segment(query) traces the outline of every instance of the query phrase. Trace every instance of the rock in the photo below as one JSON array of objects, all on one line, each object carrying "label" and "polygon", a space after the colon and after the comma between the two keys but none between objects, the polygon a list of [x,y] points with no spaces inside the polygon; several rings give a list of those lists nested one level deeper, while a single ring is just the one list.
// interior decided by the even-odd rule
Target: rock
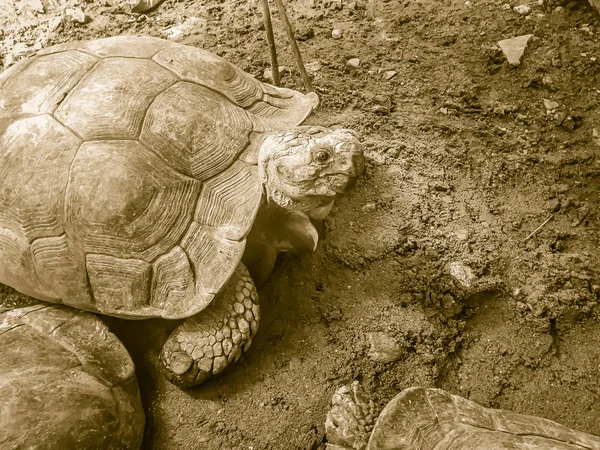
[{"label": "rock", "polygon": [[334,39],[340,39],[342,36],[342,32],[340,29],[334,28],[331,33],[331,37]]},{"label": "rock", "polygon": [[556,192],[560,194],[564,194],[568,192],[569,188],[569,185],[567,184],[562,183],[557,185],[556,186]]},{"label": "rock", "polygon": [[360,59],[358,58],[352,58],[347,61],[347,65],[348,65],[355,68],[359,67],[360,63]]},{"label": "rock", "polygon": [[397,72],[393,70],[389,70],[385,72],[384,71],[383,78],[385,81],[389,80],[393,78],[397,75]]},{"label": "rock", "polygon": [[449,318],[455,317],[462,312],[462,305],[454,299],[454,297],[449,293],[445,293],[440,301],[440,305],[442,309],[442,315],[447,319],[451,319]]},{"label": "rock", "polygon": [[317,61],[306,62],[305,67],[306,71],[310,74],[314,74],[313,75],[322,69],[322,64],[318,61]]},{"label": "rock", "polygon": [[464,229],[461,229],[454,231],[455,236],[461,241],[465,241],[468,239],[469,235],[469,234],[468,230]]},{"label": "rock", "polygon": [[519,14],[525,16],[530,14],[531,12],[531,8],[527,5],[524,4],[516,6],[512,9],[515,11]]},{"label": "rock", "polygon": [[163,0],[125,0],[122,5],[123,10],[135,13],[142,13],[147,11],[159,5]]},{"label": "rock", "polygon": [[476,278],[476,277],[470,268],[465,263],[458,261],[449,263],[449,269],[450,275],[458,281],[463,287],[467,288],[471,287],[472,283]]},{"label": "rock", "polygon": [[369,203],[366,203],[361,207],[362,211],[367,212],[371,212],[376,210],[377,208],[377,207],[376,203],[372,202],[367,202]]},{"label": "rock", "polygon": [[595,128],[593,129],[592,130],[592,136],[593,140],[596,144],[596,145],[600,146],[600,131],[597,131],[599,130]]},{"label": "rock", "polygon": [[10,53],[7,53],[4,59],[4,67],[5,69],[11,66],[16,62],[15,56],[12,52],[8,52]]},{"label": "rock", "polygon": [[[272,74],[272,70],[271,68],[264,70],[263,77],[267,80],[273,81]],[[280,77],[288,70],[287,66],[278,66],[278,70]]]},{"label": "rock", "polygon": [[583,119],[581,116],[570,115],[566,115],[560,122],[561,127],[566,130],[571,132],[575,130],[580,127]]},{"label": "rock", "polygon": [[513,65],[519,65],[524,52],[528,42],[533,36],[532,34],[528,34],[513,38],[502,40],[498,42],[498,44],[509,63]]},{"label": "rock", "polygon": [[71,19],[75,22],[82,24],[88,23],[91,19],[89,16],[84,13],[82,9],[78,8],[69,8],[65,10],[65,12],[66,16]]},{"label": "rock", "polygon": [[600,0],[588,0],[589,4],[600,13]]},{"label": "rock", "polygon": [[369,332],[367,336],[370,348],[369,349],[368,356],[372,361],[382,363],[387,363],[399,360],[405,355],[407,351],[405,347],[401,346],[394,338],[383,332]]},{"label": "rock", "polygon": [[437,182],[432,185],[432,189],[437,192],[446,192],[450,190],[450,186],[448,184],[440,182]]},{"label": "rock", "polygon": [[551,111],[557,109],[559,106],[560,105],[556,102],[548,99],[543,99],[544,105],[547,111]]},{"label": "rock", "polygon": [[168,28],[162,31],[169,40],[178,41],[182,39],[191,34],[192,30],[193,31],[197,32],[205,28],[207,23],[206,19],[199,18],[194,16],[186,19],[183,23]]},{"label": "rock", "polygon": [[43,14],[46,12],[44,6],[40,0],[21,0],[21,1],[18,7],[19,9],[19,14],[23,14],[23,12],[27,11],[31,11],[39,14]]},{"label": "rock", "polygon": [[542,87],[543,87],[551,91],[554,91],[559,90],[557,89],[555,81],[553,77],[547,74],[542,77],[541,83]]},{"label": "rock", "polygon": [[549,210],[551,212],[558,212],[560,209],[560,200],[557,198],[553,198],[545,202],[545,209]]}]

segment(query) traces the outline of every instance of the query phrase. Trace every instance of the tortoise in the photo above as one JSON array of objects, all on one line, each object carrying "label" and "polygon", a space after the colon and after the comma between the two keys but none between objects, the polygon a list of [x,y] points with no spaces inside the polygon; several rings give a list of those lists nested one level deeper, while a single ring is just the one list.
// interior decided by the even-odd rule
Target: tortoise
[{"label": "tortoise", "polygon": [[547,419],[498,409],[486,408],[474,402],[437,388],[411,387],[402,391],[387,404],[376,419],[374,402],[367,397],[359,383],[355,381],[350,385],[339,388],[332,397],[332,409],[328,412],[325,425],[328,443],[325,450],[487,450],[501,449],[546,450],[600,450],[600,437],[577,431]]},{"label": "tortoise", "polygon": [[317,95],[265,84],[214,54],[198,48],[151,37],[121,36],[56,45],[16,64],[0,75],[0,283],[38,300],[22,306],[17,300],[1,304],[0,347],[0,448],[134,448],[139,446],[144,422],[132,360],[124,346],[93,313],[128,319],[184,319],[168,338],[159,356],[168,377],[181,388],[198,385],[239,359],[257,331],[260,315],[256,286],[272,272],[278,252],[314,251],[319,236],[313,223],[326,217],[335,199],[351,188],[364,169],[363,149],[355,132],[348,129],[301,125],[318,103]]}]

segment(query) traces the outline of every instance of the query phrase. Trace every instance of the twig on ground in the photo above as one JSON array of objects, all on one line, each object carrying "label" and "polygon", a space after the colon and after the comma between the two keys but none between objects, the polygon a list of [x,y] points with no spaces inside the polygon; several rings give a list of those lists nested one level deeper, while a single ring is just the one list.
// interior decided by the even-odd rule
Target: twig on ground
[{"label": "twig on ground", "polygon": [[540,230],[551,220],[554,215],[551,215],[537,228],[527,236],[524,240],[525,241],[529,240],[532,237]]},{"label": "twig on ground", "polygon": [[275,43],[268,0],[261,0],[262,5],[263,9],[263,18],[267,40],[269,48],[270,57],[271,61],[271,74],[274,86],[280,86],[280,79],[279,68],[277,58],[276,47]]},{"label": "twig on ground", "polygon": [[294,55],[298,69],[302,78],[305,88],[307,92],[314,92],[313,86],[307,73],[305,69],[299,49],[295,37],[293,28],[291,24],[288,19],[282,0],[275,0],[276,5],[278,9],[286,30]]}]

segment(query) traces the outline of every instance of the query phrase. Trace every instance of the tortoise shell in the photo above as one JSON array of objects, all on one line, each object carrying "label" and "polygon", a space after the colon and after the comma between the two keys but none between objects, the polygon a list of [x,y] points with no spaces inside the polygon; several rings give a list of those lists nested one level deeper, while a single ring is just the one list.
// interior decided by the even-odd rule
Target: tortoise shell
[{"label": "tortoise shell", "polygon": [[259,144],[264,134],[300,125],[318,103],[317,96],[264,84],[219,57],[204,50],[155,38],[123,36],[63,44],[45,49],[32,58],[22,61],[0,74],[0,282],[39,299],[115,316],[180,318],[195,314],[207,306],[233,273],[242,256],[247,236],[264,196],[256,165]]},{"label": "tortoise shell", "polygon": [[474,402],[438,389],[414,387],[403,391],[388,403],[381,413],[375,425],[366,450],[431,449],[444,450],[533,449],[576,450],[600,450],[600,438],[583,432],[577,431],[547,419],[496,409],[488,409]]}]

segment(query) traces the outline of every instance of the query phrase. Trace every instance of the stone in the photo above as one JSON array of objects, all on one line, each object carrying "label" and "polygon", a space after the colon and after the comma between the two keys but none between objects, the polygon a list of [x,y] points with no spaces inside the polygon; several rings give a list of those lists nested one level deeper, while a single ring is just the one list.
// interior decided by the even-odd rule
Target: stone
[{"label": "stone", "polygon": [[466,288],[471,287],[472,283],[476,278],[476,277],[472,271],[467,265],[462,262],[458,261],[454,261],[449,264],[449,268],[450,275]]},{"label": "stone", "polygon": [[442,309],[442,314],[445,318],[449,319],[450,318],[455,317],[462,312],[462,305],[456,301],[450,293],[445,293],[440,301],[440,305]]},{"label": "stone", "polygon": [[530,14],[531,12],[531,8],[527,5],[524,4],[516,6],[512,9],[515,11],[519,14],[525,16]]},{"label": "stone", "polygon": [[65,12],[66,16],[70,18],[75,22],[82,24],[88,23],[91,20],[89,16],[84,13],[82,9],[78,8],[69,8],[65,10]]},{"label": "stone", "polygon": [[393,78],[397,75],[397,72],[394,70],[387,70],[389,71],[385,71],[383,75],[383,79],[387,81]]},{"label": "stone", "polygon": [[547,99],[543,99],[544,105],[547,111],[551,111],[554,110],[559,107],[559,104],[556,102],[552,100]]},{"label": "stone", "polygon": [[197,32],[205,28],[207,23],[206,19],[201,18],[197,17],[188,17],[184,22],[177,25],[172,26],[163,30],[163,34],[165,35],[167,39],[175,41],[179,41],[190,35],[192,31]]},{"label": "stone", "polygon": [[[267,80],[273,80],[272,75],[272,70],[271,68],[264,70],[263,77]],[[278,70],[280,77],[289,69],[285,66],[278,66]]]},{"label": "stone", "polygon": [[400,345],[394,338],[383,332],[371,332],[366,334],[370,346],[368,354],[369,357],[372,361],[382,363],[387,363],[396,361],[402,358],[407,352],[406,348]]},{"label": "stone", "polygon": [[322,64],[318,61],[317,61],[306,62],[305,67],[306,71],[310,74],[314,74],[313,75],[322,69]]},{"label": "stone", "polygon": [[533,36],[533,34],[529,34],[520,36],[499,41],[498,44],[503,53],[510,65],[519,65],[521,61],[523,55],[528,42]]},{"label": "stone", "polygon": [[340,39],[342,36],[342,31],[339,29],[336,28],[332,30],[331,35],[333,39]]},{"label": "stone", "polygon": [[560,200],[557,198],[553,198],[545,202],[545,209],[549,210],[551,212],[558,212],[560,209]]},{"label": "stone", "polygon": [[461,229],[454,231],[454,233],[458,240],[465,241],[468,239],[469,235],[469,234],[468,230],[464,229]]},{"label": "stone", "polygon": [[588,0],[589,4],[595,9],[600,13],[600,0]]},{"label": "stone", "polygon": [[352,58],[347,61],[347,65],[348,65],[355,68],[359,67],[360,63],[360,59],[358,58]]},{"label": "stone", "polygon": [[597,130],[599,129],[593,128],[592,131],[592,139],[596,144],[596,145],[600,146],[600,131]]},{"label": "stone", "polygon": [[147,11],[159,5],[164,0],[127,0],[123,2],[123,9],[135,13],[142,13]]}]

